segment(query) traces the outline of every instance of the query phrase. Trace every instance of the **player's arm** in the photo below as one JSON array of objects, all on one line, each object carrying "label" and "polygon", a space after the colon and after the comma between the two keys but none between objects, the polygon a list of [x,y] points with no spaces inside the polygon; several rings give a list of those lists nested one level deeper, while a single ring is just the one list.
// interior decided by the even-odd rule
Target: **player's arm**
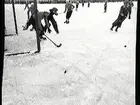
[{"label": "player's arm", "polygon": [[64,13],[65,13],[67,9],[67,5],[65,5],[65,8]]},{"label": "player's arm", "polygon": [[27,7],[27,4],[25,4],[25,6],[24,11]]},{"label": "player's arm", "polygon": [[124,11],[123,6],[121,6],[120,13],[121,16],[124,16],[123,9]]}]

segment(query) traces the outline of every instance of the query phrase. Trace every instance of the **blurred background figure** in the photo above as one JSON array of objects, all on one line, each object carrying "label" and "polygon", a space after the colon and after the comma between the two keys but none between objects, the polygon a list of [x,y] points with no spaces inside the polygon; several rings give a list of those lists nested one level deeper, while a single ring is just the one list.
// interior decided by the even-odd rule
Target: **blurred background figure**
[{"label": "blurred background figure", "polygon": [[105,0],[104,7],[104,13],[107,12],[107,4],[108,0]]},{"label": "blurred background figure", "polygon": [[90,1],[88,1],[88,7],[90,7]]},{"label": "blurred background figure", "polygon": [[79,1],[77,0],[76,1],[76,12],[78,9],[79,5]]},{"label": "blurred background figure", "polygon": [[82,0],[82,7],[84,7],[84,0]]}]

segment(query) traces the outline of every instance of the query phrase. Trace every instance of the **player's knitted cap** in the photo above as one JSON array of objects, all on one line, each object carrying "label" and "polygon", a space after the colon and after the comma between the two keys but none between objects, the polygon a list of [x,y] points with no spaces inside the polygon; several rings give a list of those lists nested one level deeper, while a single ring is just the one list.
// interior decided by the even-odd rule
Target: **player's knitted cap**
[{"label": "player's knitted cap", "polygon": [[56,14],[54,15],[58,15],[57,11],[59,10],[55,7],[54,6],[51,10],[50,8],[50,12]]}]

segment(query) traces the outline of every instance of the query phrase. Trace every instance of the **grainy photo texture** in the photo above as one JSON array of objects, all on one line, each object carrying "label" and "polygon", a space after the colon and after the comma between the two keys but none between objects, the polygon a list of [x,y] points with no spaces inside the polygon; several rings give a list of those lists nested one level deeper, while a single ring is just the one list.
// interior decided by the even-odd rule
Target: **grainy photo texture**
[{"label": "grainy photo texture", "polygon": [[137,0],[4,0],[4,55],[2,89],[2,105],[135,105],[135,82],[136,46],[137,12]]}]

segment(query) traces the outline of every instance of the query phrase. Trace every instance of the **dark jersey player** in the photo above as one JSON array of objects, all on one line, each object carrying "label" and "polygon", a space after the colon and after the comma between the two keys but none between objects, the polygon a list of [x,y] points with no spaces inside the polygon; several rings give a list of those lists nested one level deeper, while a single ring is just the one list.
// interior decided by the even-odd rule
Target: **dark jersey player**
[{"label": "dark jersey player", "polygon": [[112,24],[112,26],[110,30],[113,30],[114,27],[116,27],[115,31],[117,32],[118,30],[118,28],[120,28],[122,24],[122,23],[126,18],[128,15],[129,11],[128,6],[129,6],[128,2],[124,1],[124,5],[122,7],[121,5],[120,11],[118,17]]}]

